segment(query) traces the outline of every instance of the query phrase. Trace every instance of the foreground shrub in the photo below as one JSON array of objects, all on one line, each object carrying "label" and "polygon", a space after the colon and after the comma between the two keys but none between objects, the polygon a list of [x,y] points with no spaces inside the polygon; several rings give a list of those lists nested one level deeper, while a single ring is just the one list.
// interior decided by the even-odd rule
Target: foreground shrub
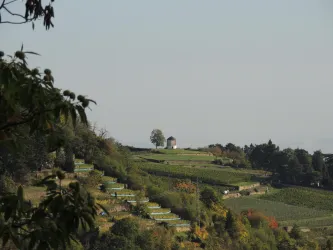
[{"label": "foreground shrub", "polygon": [[15,183],[13,179],[9,176],[7,175],[4,175],[0,176],[0,194],[9,192],[11,193],[15,192],[16,188],[17,188]]},{"label": "foreground shrub", "polygon": [[101,172],[97,170],[91,170],[86,178],[84,178],[84,185],[91,187],[94,187],[101,183],[102,183],[102,172]]}]

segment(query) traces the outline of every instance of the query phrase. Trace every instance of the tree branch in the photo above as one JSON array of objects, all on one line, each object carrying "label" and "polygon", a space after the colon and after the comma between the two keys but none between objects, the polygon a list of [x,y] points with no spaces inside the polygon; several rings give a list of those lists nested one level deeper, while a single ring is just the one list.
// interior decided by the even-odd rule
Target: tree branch
[{"label": "tree branch", "polygon": [[23,24],[29,22],[27,21],[17,22],[5,21],[1,21],[0,24]]},{"label": "tree branch", "polygon": [[4,11],[7,11],[10,15],[19,17],[25,20],[20,22],[4,21],[0,21],[1,24],[23,24],[34,20],[33,16],[32,18],[28,18],[26,19],[23,15],[15,13],[14,13],[7,8],[6,5],[7,5],[16,1],[18,0],[13,0],[9,2],[4,2],[7,0],[3,0],[3,2],[1,6],[0,7],[0,11],[2,8],[6,10]]},{"label": "tree branch", "polygon": [[4,4],[5,6],[5,1],[7,0],[3,0],[2,4],[0,5],[0,9],[3,8]]},{"label": "tree branch", "polygon": [[[6,5],[7,5],[17,1],[19,0],[13,0],[11,1],[10,1],[6,3],[3,4]],[[6,0],[3,1],[5,2]]]},{"label": "tree branch", "polygon": [[3,6],[4,9],[11,15],[20,17],[24,19],[26,18],[22,15],[11,12],[7,7]]},{"label": "tree branch", "polygon": [[25,124],[31,121],[36,116],[31,116],[31,117],[19,122],[11,122],[7,123],[1,127],[0,126],[0,130],[4,130],[10,127],[21,125]]},{"label": "tree branch", "polygon": [[44,113],[50,112],[55,110],[55,107],[54,109],[50,109],[39,112],[31,115],[30,117],[18,122],[9,122],[0,127],[0,130],[4,130],[10,127],[12,127],[22,125],[27,123],[33,120],[35,117]]}]

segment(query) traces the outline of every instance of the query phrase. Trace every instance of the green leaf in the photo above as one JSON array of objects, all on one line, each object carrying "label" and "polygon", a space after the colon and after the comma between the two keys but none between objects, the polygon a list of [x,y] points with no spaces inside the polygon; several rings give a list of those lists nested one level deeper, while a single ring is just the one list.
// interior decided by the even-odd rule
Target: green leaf
[{"label": "green leaf", "polygon": [[31,235],[28,249],[34,249],[35,248],[36,240],[36,236],[33,232]]},{"label": "green leaf", "polygon": [[48,181],[43,182],[43,186],[44,185],[46,186],[48,191],[55,190],[57,187],[57,185],[55,181],[53,180],[46,180]]},{"label": "green leaf", "polygon": [[90,215],[92,214],[86,213],[82,213],[82,216],[83,218],[90,228],[93,228],[94,226],[94,220],[92,216]]},{"label": "green leaf", "polygon": [[24,197],[24,192],[22,186],[20,185],[17,190],[17,195],[19,202],[21,202],[23,205]]},{"label": "green leaf", "polygon": [[86,99],[90,102],[92,102],[96,105],[97,105],[96,101],[95,101],[91,99]]},{"label": "green leaf", "polygon": [[78,111],[80,118],[81,122],[85,124],[89,124],[88,123],[87,117],[85,111],[83,107],[79,105],[77,105],[76,108],[77,112]]},{"label": "green leaf", "polygon": [[35,52],[27,51],[23,53],[27,54],[31,54],[40,56],[41,55]]},{"label": "green leaf", "polygon": [[38,223],[44,221],[46,216],[47,216],[47,215],[44,210],[39,208],[40,209],[35,210],[35,211],[31,218],[31,221]]},{"label": "green leaf", "polygon": [[69,235],[70,240],[71,240],[76,243],[78,244],[81,242],[77,240],[73,235]]},{"label": "green leaf", "polygon": [[10,236],[7,231],[4,235],[3,233],[2,240],[2,247],[4,248],[8,241]]},{"label": "green leaf", "polygon": [[61,113],[65,116],[65,120],[67,123],[69,115],[69,111],[67,103],[66,104],[64,103],[61,109]]},{"label": "green leaf", "polygon": [[77,119],[77,114],[74,106],[71,106],[70,110],[72,119],[73,126],[75,129],[76,125]]},{"label": "green leaf", "polygon": [[50,247],[48,243],[44,241],[43,241],[41,242],[40,242],[37,248],[37,250],[41,250],[50,249]]},{"label": "green leaf", "polygon": [[20,240],[19,242],[18,237],[16,233],[11,230],[10,229],[11,240],[18,249],[22,248],[21,247]]},{"label": "green leaf", "polygon": [[[82,217],[80,220],[81,221],[81,225],[84,231],[86,231],[87,230],[85,221],[84,221]],[[78,228],[78,227],[77,226],[77,228]]]},{"label": "green leaf", "polygon": [[12,208],[8,206],[5,208],[4,218],[6,222],[7,221],[10,219],[10,218],[12,214]]}]

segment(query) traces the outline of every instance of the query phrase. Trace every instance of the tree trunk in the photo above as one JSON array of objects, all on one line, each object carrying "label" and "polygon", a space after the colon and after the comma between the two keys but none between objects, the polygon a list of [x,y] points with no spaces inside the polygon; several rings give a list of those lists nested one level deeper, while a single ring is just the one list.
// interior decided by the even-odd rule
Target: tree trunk
[{"label": "tree trunk", "polygon": [[70,146],[66,146],[68,147],[65,147],[65,162],[64,169],[65,171],[73,173],[74,171],[74,167],[75,167],[74,165],[73,154],[74,156],[72,148]]},{"label": "tree trunk", "polygon": [[59,181],[60,194],[62,194],[62,180],[60,178]]},{"label": "tree trunk", "polygon": [[55,166],[62,169],[64,168],[65,160],[65,154],[63,148],[58,148],[56,151],[56,156],[54,164]]}]

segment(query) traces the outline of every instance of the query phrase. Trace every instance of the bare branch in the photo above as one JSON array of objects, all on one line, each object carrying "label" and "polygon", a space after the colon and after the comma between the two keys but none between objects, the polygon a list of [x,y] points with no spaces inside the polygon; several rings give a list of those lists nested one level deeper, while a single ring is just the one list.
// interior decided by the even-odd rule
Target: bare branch
[{"label": "bare branch", "polygon": [[[8,8],[10,4],[11,4],[16,2],[20,0],[0,0],[0,24],[23,24],[33,22],[32,25],[32,29],[34,29],[35,25],[34,21],[39,20],[43,17],[43,24],[47,31],[50,27],[54,27],[52,20],[54,17],[54,9],[51,3],[44,7],[42,5],[42,0],[34,0],[26,2],[25,7],[25,14],[23,14],[23,15],[18,12],[12,11]],[[1,18],[1,12],[2,10],[6,11],[9,15],[17,17],[22,19],[24,20],[10,20],[2,21]],[[53,0],[50,1],[53,2]]]},{"label": "bare branch", "polygon": [[5,5],[14,1],[18,1],[16,0],[14,0],[10,2],[6,3],[5,4],[5,0],[4,0],[3,4],[4,4],[0,9],[2,8],[6,10],[9,14],[13,16],[17,16],[25,20],[23,21],[18,22],[8,21],[0,21],[1,24],[23,24],[29,22],[33,20],[33,18],[27,19],[22,15],[11,12]]},{"label": "bare branch", "polygon": [[37,112],[30,114],[30,116],[20,121],[8,122],[4,124],[0,127],[0,131],[3,130],[8,129],[10,127],[14,127],[25,124],[32,121],[36,116],[47,113],[47,112],[51,112],[55,110],[55,108],[51,109],[49,109]]},{"label": "bare branch", "polygon": [[99,136],[104,139],[106,139],[108,135],[108,131],[104,128],[103,128],[99,130]]},{"label": "bare branch", "polygon": [[5,6],[5,1],[7,0],[3,0],[2,4],[0,5],[0,9],[3,8],[4,4]]},{"label": "bare branch", "polygon": [[17,1],[19,0],[13,0],[5,3],[6,0],[4,0],[4,6],[12,3]]},{"label": "bare branch", "polygon": [[22,15],[11,12],[7,7],[3,6],[4,9],[11,15],[20,17],[24,19],[26,18]]},{"label": "bare branch", "polygon": [[27,23],[27,21],[17,22],[5,21],[1,21],[0,24],[22,24]]}]

